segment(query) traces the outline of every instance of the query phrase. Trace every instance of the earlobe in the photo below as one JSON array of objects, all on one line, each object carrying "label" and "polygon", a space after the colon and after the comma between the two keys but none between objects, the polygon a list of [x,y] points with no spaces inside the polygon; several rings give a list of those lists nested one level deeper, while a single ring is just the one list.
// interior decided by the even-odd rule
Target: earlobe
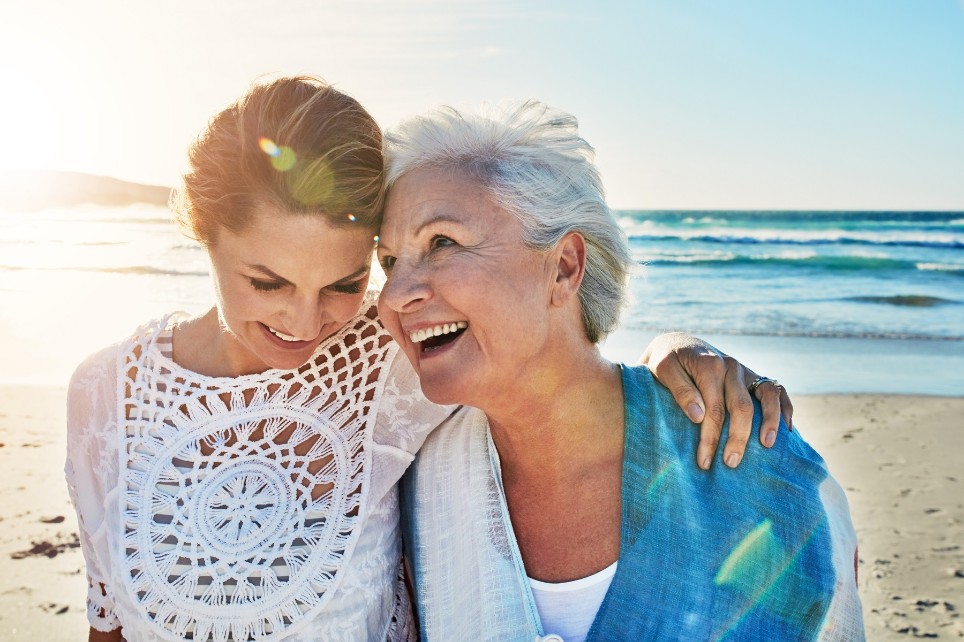
[{"label": "earlobe", "polygon": [[560,305],[577,295],[585,272],[586,258],[586,243],[582,235],[576,232],[570,232],[561,239],[555,250],[556,260],[556,277],[553,285],[552,300],[553,304]]}]

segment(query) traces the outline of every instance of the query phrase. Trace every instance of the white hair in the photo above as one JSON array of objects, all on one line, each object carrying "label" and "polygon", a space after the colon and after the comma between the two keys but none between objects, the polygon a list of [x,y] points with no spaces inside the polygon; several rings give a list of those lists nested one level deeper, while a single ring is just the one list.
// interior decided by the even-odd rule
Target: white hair
[{"label": "white hair", "polygon": [[597,343],[615,328],[626,299],[626,281],[633,264],[626,237],[605,201],[601,179],[593,162],[594,150],[579,134],[576,118],[533,99],[502,111],[479,114],[464,114],[448,106],[408,120],[386,134],[387,187],[412,170],[448,168],[476,178],[500,206],[517,216],[523,228],[523,241],[535,249],[548,250],[570,232],[580,233],[587,243],[587,264],[579,294],[585,330],[590,341]]}]

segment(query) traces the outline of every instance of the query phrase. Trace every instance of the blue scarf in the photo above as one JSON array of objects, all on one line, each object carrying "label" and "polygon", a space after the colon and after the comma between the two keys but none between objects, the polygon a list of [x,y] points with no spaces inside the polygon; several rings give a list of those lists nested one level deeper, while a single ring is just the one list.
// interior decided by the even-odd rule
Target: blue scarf
[{"label": "blue scarf", "polygon": [[[590,630],[587,641],[662,640],[863,640],[863,627],[854,571],[856,540],[843,491],[829,475],[822,459],[798,434],[782,427],[775,446],[767,452],[752,438],[739,469],[727,469],[719,458],[709,472],[694,465],[699,432],[645,368],[622,368],[626,415],[622,494],[621,545],[617,572]],[[480,411],[464,409],[430,437],[405,479],[403,515],[407,553],[413,569],[423,640],[534,640],[543,634],[502,493],[498,457]],[[759,432],[758,407],[753,432]]]}]

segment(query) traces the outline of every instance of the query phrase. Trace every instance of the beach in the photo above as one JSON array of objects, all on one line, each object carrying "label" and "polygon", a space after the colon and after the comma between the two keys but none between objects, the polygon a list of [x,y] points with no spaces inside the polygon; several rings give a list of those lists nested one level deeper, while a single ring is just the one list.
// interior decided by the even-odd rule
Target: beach
[{"label": "beach", "polygon": [[[868,640],[899,640],[917,637],[964,638],[964,598],[964,473],[962,469],[964,399],[957,397],[846,395],[795,395],[795,426],[823,456],[847,493],[860,544],[859,580]],[[76,520],[63,480],[65,390],[61,387],[1,385],[0,394],[0,639],[59,641],[86,639],[84,563],[76,537]]]},{"label": "beach", "polygon": [[[621,212],[640,271],[631,280],[632,299],[621,326],[602,346],[604,356],[633,364],[653,336],[665,329],[690,330],[759,372],[780,379],[789,389],[796,409],[793,423],[823,456],[848,495],[860,543],[860,583],[868,640],[964,637],[964,464],[964,327],[961,322],[960,282],[964,272],[964,213]],[[0,640],[84,640],[86,581],[74,515],[63,480],[65,386],[74,367],[88,354],[128,335],[137,325],[171,311],[204,312],[213,301],[205,252],[179,234],[165,207],[135,203],[127,206],[86,205],[0,213],[0,558]]]}]

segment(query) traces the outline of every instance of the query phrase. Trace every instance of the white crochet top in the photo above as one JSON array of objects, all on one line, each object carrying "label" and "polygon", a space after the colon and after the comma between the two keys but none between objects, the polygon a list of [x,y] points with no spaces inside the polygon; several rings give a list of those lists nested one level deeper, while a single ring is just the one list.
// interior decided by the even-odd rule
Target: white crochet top
[{"label": "white crochet top", "polygon": [[127,640],[209,640],[222,641],[411,640],[415,635],[408,595],[399,580],[400,550],[396,483],[430,430],[454,409],[432,405],[420,393],[417,377],[377,319],[371,292],[359,315],[321,345],[311,361],[295,371],[274,370],[232,378],[206,377],[180,367],[170,359],[170,338],[177,315],[143,326],[133,336],[88,358],[73,375],[68,394],[68,454],[65,472],[78,515],[89,580],[88,617],[93,628],[106,632],[121,627]]}]

